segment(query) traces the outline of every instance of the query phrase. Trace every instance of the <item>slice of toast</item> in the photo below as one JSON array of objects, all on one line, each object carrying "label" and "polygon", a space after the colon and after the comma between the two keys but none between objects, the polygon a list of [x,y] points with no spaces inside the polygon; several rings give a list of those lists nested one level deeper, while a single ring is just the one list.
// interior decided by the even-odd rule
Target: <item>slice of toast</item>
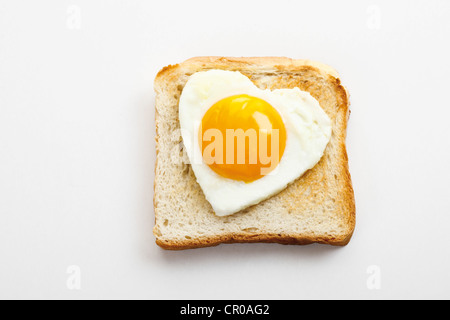
[{"label": "slice of toast", "polygon": [[[341,246],[348,244],[355,228],[355,205],[354,194],[350,175],[345,141],[349,114],[349,98],[346,89],[342,86],[336,71],[325,65],[311,61],[269,57],[265,58],[243,58],[202,57],[191,59],[178,65],[166,67],[160,71],[155,80],[156,102],[156,160],[154,200],[155,218],[154,234],[158,245],[164,249],[177,250],[213,246],[224,243],[271,242],[285,244],[303,244],[320,243]],[[263,89],[299,88],[308,92],[319,101],[320,105],[332,120],[333,128],[332,138],[321,161],[283,191],[267,200],[231,216],[221,217],[215,215],[196,180],[183,146],[178,117],[178,104],[181,93],[191,74],[212,69],[217,69],[238,71],[250,78],[255,85]]]}]

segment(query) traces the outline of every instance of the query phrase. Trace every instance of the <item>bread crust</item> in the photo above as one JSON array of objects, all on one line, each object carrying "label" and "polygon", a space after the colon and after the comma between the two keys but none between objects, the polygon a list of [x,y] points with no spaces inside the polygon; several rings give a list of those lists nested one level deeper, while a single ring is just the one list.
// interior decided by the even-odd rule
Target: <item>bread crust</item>
[{"label": "bread crust", "polygon": [[356,207],[352,182],[348,164],[348,158],[346,148],[347,125],[350,113],[349,93],[341,83],[338,73],[332,68],[321,63],[308,60],[298,60],[282,57],[254,57],[246,58],[224,57],[195,57],[180,64],[164,67],[155,78],[155,90],[158,95],[165,84],[177,81],[181,69],[187,76],[199,71],[214,69],[237,70],[250,77],[255,70],[269,74],[286,74],[293,77],[298,77],[307,71],[319,74],[333,88],[338,104],[337,116],[340,120],[336,120],[339,126],[336,130],[338,135],[341,158],[338,162],[341,167],[339,178],[339,194],[342,196],[340,214],[345,216],[346,231],[338,235],[325,234],[321,235],[277,233],[259,233],[243,232],[193,238],[189,239],[164,239],[161,235],[157,225],[156,212],[159,206],[156,200],[159,175],[155,174],[158,167],[159,141],[159,126],[158,111],[155,112],[156,144],[157,158],[155,168],[154,195],[155,222],[154,233],[157,245],[166,250],[180,250],[216,246],[220,244],[241,243],[275,243],[287,245],[306,245],[316,243],[338,246],[344,246],[349,243],[354,233],[356,222]]}]

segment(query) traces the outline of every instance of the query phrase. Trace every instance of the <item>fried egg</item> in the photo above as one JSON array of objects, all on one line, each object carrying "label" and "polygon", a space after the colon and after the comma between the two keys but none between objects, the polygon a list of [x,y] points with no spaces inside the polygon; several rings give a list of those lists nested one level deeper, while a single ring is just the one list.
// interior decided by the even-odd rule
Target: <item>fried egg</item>
[{"label": "fried egg", "polygon": [[332,134],[331,120],[320,106],[319,102],[308,93],[297,88],[292,89],[264,90],[258,88],[250,79],[239,72],[218,70],[194,73],[189,79],[182,92],[179,103],[179,117],[183,142],[195,176],[207,200],[211,205],[216,215],[221,216],[231,215],[263,201],[280,192],[317,164],[323,156]]}]

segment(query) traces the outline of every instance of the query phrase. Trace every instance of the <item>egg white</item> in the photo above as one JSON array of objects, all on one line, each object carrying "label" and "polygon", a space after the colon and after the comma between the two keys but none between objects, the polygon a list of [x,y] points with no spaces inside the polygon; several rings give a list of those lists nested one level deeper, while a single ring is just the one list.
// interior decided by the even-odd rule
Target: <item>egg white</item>
[{"label": "egg white", "polygon": [[[238,72],[217,70],[194,73],[188,81],[181,95],[179,105],[179,115],[182,137],[192,168],[198,182],[202,189],[207,200],[211,205],[216,215],[221,216],[231,215],[266,199],[280,192],[314,166],[320,161],[331,138],[332,129],[331,120],[320,106],[319,102],[308,93],[298,89],[262,90],[255,86],[250,79]],[[198,141],[198,131],[203,117],[207,110],[220,100],[236,95],[243,94],[253,96],[264,100],[274,107],[280,114],[285,124],[287,135],[286,146],[282,159],[275,170],[260,179],[250,183],[224,178],[216,173],[202,161],[202,155]]]}]

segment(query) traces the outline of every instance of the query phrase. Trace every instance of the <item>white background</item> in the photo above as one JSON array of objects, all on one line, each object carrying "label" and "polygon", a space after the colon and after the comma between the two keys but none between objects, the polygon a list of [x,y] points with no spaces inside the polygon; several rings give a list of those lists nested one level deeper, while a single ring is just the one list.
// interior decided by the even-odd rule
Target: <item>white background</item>
[{"label": "white background", "polygon": [[[298,1],[212,1],[84,0],[26,1],[0,0],[0,298],[28,299],[383,299],[450,298],[449,228],[450,224],[450,79],[450,1],[410,1]],[[155,245],[152,232],[154,217],[152,205],[155,151],[153,79],[161,67],[201,55],[240,56],[285,56],[318,60],[336,68],[351,93],[352,113],[349,125],[347,143],[357,205],[357,228],[350,244],[343,248],[316,245],[304,247],[267,244],[222,245],[218,247],[180,252],[166,252]],[[73,290],[73,269],[81,271],[80,290]]]}]

